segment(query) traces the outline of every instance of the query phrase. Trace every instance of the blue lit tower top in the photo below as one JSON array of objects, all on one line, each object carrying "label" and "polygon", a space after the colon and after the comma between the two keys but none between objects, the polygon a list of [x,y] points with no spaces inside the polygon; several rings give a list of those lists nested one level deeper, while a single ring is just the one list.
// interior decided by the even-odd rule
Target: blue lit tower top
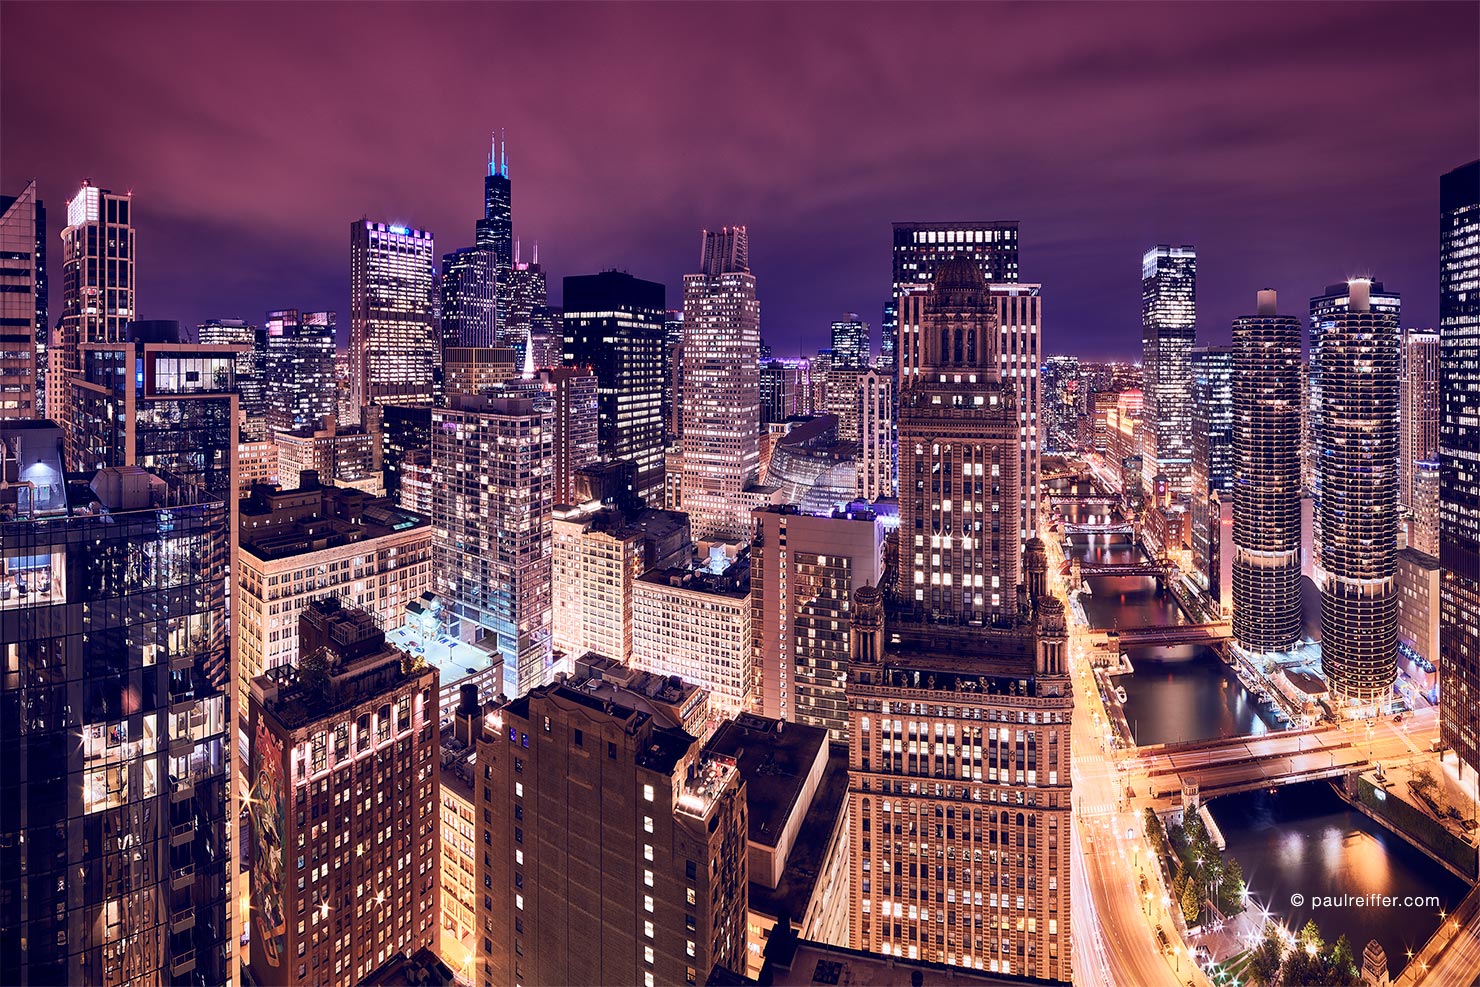
[{"label": "blue lit tower top", "polygon": [[476,246],[493,249],[499,267],[506,268],[512,264],[513,245],[511,201],[511,184],[508,176],[506,143],[501,130],[492,137],[488,171],[484,181],[485,203],[485,216],[476,223],[475,240]]}]

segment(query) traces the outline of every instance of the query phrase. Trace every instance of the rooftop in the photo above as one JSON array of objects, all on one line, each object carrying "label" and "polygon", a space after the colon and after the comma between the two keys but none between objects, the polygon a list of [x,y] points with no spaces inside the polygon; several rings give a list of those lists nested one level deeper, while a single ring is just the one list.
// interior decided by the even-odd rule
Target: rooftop
[{"label": "rooftop", "polygon": [[466,801],[471,802],[474,797],[474,773],[476,762],[476,751],[456,738],[454,728],[449,724],[441,730],[440,739],[441,774],[440,783],[455,790]]},{"label": "rooftop", "polygon": [[438,671],[441,683],[445,685],[470,675],[488,671],[498,659],[497,652],[441,634],[434,638],[424,636],[408,622],[386,634],[387,643],[420,659]]},{"label": "rooftop", "polygon": [[858,987],[908,987],[916,983],[938,987],[965,985],[972,987],[1049,987],[1061,982],[1037,978],[1014,976],[872,953],[799,938],[779,924],[766,944],[765,959],[759,982],[781,987],[811,987],[815,985]]},{"label": "rooftop", "polygon": [[[804,915],[821,873],[824,858],[847,793],[847,755],[842,753],[830,754],[817,790],[788,856],[777,887],[773,889],[753,880],[749,888],[749,909],[779,919],[784,913],[798,920]],[[747,777],[747,801],[752,813],[752,830],[754,826],[754,781]]]},{"label": "rooftop", "polygon": [[717,801],[729,788],[738,773],[734,760],[720,755],[704,755],[695,765],[691,776],[684,779],[675,808],[677,812],[700,818],[706,817]]},{"label": "rooftop", "polygon": [[275,485],[256,484],[239,505],[240,549],[265,562],[343,546],[414,529],[430,529],[430,518],[402,507],[392,498],[375,496],[364,491],[320,482],[315,471],[305,471],[298,489],[284,489]]},{"label": "rooftop", "polygon": [[364,610],[344,607],[335,596],[314,600],[300,617],[301,656],[297,666],[283,664],[252,680],[252,695],[286,730],[294,730],[379,695],[385,694],[422,673],[403,651],[387,644],[372,616]]},{"label": "rooftop", "polygon": [[362,987],[448,987],[455,983],[453,970],[430,948],[424,947],[409,956],[403,953],[394,955],[361,982]]},{"label": "rooftop", "polygon": [[1442,564],[1438,558],[1412,547],[1406,547],[1398,551],[1397,555],[1400,560],[1409,562],[1421,569],[1433,571],[1440,569]]},{"label": "rooftop", "polygon": [[677,675],[664,675],[634,669],[604,655],[589,651],[575,660],[575,676],[564,683],[571,688],[580,690],[593,697],[633,707],[657,717],[672,726],[683,727],[682,716],[696,695],[705,692],[700,686],[685,681]]},{"label": "rooftop", "polygon": [[680,587],[687,590],[738,599],[748,598],[750,589],[750,560],[747,548],[721,572],[717,573],[707,568],[694,568],[674,567],[663,569],[652,569],[642,575],[638,581],[660,586]]},{"label": "rooftop", "polygon": [[732,758],[746,781],[750,841],[774,848],[801,796],[805,781],[828,741],[828,731],[822,728],[750,714],[742,714],[720,725],[706,746],[706,751]]},{"label": "rooftop", "polygon": [[884,660],[887,684],[902,688],[919,688],[993,695],[1037,696],[1036,675],[1036,639],[1031,629],[1015,626],[1011,628],[912,620],[907,614],[888,618]]}]

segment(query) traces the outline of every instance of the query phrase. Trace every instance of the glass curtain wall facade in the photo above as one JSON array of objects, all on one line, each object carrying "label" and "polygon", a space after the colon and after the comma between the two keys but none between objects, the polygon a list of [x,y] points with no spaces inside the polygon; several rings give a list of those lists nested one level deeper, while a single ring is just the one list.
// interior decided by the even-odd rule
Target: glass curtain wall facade
[{"label": "glass curtain wall facade", "polygon": [[1143,454],[1144,482],[1149,490],[1158,476],[1165,476],[1168,490],[1179,496],[1191,495],[1193,379],[1191,360],[1196,337],[1196,254],[1193,247],[1160,245],[1144,253],[1142,271],[1143,320],[1143,361],[1146,437],[1149,446]]},{"label": "glass curtain wall facade", "polygon": [[351,318],[349,356],[350,391],[353,425],[363,421],[364,408],[373,403],[432,404],[435,391],[435,370],[440,358],[440,340],[433,324],[432,307],[434,238],[430,232],[365,220],[351,222]]},{"label": "glass curtain wall facade", "polygon": [[[0,928],[0,982],[89,984],[224,983],[232,981],[235,940],[231,898],[234,798],[230,784],[231,677],[223,574],[230,561],[226,503],[168,474],[132,469],[102,471],[62,493],[58,433],[47,423],[30,423],[49,431],[48,493],[0,523],[0,681],[7,768],[0,776],[0,841],[7,849],[0,887],[9,910]],[[0,443],[13,450],[19,436],[0,427]],[[3,468],[15,469],[16,457],[6,454]]]},{"label": "glass curtain wall facade", "polygon": [[610,271],[592,275],[565,277],[563,289],[563,362],[592,369],[598,380],[598,443],[601,459],[628,460],[637,465],[638,494],[653,504],[661,497],[664,471],[665,313],[665,287],[659,283],[642,280],[622,272]]},{"label": "glass curtain wall facade", "polygon": [[1440,609],[1440,661],[1445,677],[1441,693],[1441,737],[1470,768],[1480,768],[1480,602],[1480,428],[1475,423],[1480,420],[1480,161],[1473,161],[1441,177],[1440,289],[1441,395],[1439,447]]},{"label": "glass curtain wall facade", "polygon": [[749,538],[749,515],[741,493],[758,478],[760,461],[759,304],[756,295],[756,280],[748,266],[748,241],[745,226],[705,232],[701,255],[702,273],[685,275],[682,374],[682,505],[691,517],[695,539]]}]

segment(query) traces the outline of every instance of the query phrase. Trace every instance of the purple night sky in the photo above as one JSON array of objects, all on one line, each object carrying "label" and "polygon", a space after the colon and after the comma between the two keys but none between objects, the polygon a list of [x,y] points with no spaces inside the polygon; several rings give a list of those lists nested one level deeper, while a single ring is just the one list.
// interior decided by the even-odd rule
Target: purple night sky
[{"label": "purple night sky", "polygon": [[[681,275],[697,268],[701,227],[748,224],[765,334],[780,355],[825,345],[828,323],[852,309],[876,327],[889,290],[891,220],[1020,219],[1022,279],[1045,283],[1045,351],[1128,356],[1140,354],[1140,254],[1158,241],[1198,247],[1200,339],[1220,343],[1261,286],[1280,289],[1283,312],[1304,315],[1309,294],[1353,274],[1372,274],[1405,296],[1405,326],[1433,325],[1437,314],[1437,178],[1480,150],[1480,8],[1473,4],[1236,4],[655,6],[384,5],[0,5],[0,192],[15,194],[36,176],[55,238],[80,180],[136,193],[141,318],[261,317],[269,307],[335,308],[347,330],[348,222],[363,215],[433,230],[439,253],[471,244],[491,128],[506,130],[517,238],[539,242],[556,304],[562,275],[618,267],[667,284],[670,307],[679,307]],[[52,239],[53,321],[60,310],[60,246]]]}]

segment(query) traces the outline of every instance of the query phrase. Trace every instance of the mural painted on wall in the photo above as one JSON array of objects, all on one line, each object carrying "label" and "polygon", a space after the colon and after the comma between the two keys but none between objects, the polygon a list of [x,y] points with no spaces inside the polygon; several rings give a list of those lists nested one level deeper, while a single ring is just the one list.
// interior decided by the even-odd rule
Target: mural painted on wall
[{"label": "mural painted on wall", "polygon": [[254,778],[250,804],[253,829],[254,858],[252,867],[253,939],[262,945],[262,956],[272,968],[280,966],[284,957],[286,926],[283,871],[286,864],[286,856],[283,844],[285,778],[282,745],[263,725],[258,725],[256,736]]}]

